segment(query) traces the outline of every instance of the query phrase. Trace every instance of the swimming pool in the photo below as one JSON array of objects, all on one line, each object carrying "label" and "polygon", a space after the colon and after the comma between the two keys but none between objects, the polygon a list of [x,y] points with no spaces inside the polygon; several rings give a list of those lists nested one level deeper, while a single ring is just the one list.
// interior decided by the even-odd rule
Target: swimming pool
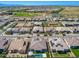
[{"label": "swimming pool", "polygon": [[37,58],[43,58],[43,55],[41,54],[34,54],[30,57]]}]

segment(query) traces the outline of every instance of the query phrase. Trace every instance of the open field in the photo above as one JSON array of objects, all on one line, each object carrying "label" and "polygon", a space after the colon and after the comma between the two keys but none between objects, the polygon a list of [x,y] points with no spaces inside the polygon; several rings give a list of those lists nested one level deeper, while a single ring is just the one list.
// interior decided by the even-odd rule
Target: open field
[{"label": "open field", "polygon": [[26,17],[31,17],[41,15],[40,13],[28,13],[24,12],[26,13],[22,12],[18,12],[14,13],[14,16],[18,16],[21,17],[19,16]]},{"label": "open field", "polygon": [[59,13],[64,14],[79,14],[79,7],[70,7],[72,8],[67,7],[62,11]]},{"label": "open field", "polygon": [[59,13],[60,14],[64,15],[68,16],[66,15],[73,17],[77,17],[79,14],[79,7],[73,7],[69,8],[71,7],[66,7],[66,8]]}]

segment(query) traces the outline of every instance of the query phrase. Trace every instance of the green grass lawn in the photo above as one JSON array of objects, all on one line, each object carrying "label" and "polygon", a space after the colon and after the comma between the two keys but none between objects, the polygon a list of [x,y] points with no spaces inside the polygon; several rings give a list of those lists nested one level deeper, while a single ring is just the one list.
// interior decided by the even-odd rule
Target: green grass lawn
[{"label": "green grass lawn", "polygon": [[44,22],[43,23],[42,25],[45,27],[48,27],[48,22],[46,21]]},{"label": "green grass lawn", "polygon": [[50,58],[50,56],[49,52],[46,52],[47,59],[48,58]]},{"label": "green grass lawn", "polygon": [[73,53],[74,53],[76,57],[79,57],[79,49],[71,49]]},{"label": "green grass lawn", "polygon": [[66,58],[70,56],[67,52],[66,54],[64,53],[60,54],[58,53],[53,53],[55,57],[66,57]]},{"label": "green grass lawn", "polygon": [[39,14],[33,13],[27,13],[21,12],[18,12],[14,13],[14,16],[19,16],[19,17],[21,16],[26,17],[24,16],[28,17],[37,16]]},{"label": "green grass lawn", "polygon": [[0,53],[0,58],[5,58],[6,57],[6,53]]}]

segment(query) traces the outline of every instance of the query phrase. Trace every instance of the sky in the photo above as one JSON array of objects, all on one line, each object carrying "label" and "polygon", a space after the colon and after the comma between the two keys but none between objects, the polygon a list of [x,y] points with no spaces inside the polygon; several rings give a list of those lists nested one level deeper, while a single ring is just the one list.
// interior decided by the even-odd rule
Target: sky
[{"label": "sky", "polygon": [[64,5],[75,6],[79,6],[79,1],[0,1],[0,6],[6,6],[17,5],[21,5],[30,6],[37,5],[35,6],[40,5],[61,5],[66,6]]}]

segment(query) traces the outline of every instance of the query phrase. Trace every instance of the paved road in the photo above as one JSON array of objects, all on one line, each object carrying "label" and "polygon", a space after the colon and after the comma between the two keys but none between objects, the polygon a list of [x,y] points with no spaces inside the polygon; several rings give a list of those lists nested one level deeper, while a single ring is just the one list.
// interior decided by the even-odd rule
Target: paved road
[{"label": "paved road", "polygon": [[[33,36],[28,34],[26,35],[0,35],[0,37],[29,37],[27,36],[32,37],[37,37],[35,36]],[[79,35],[75,36],[71,35],[69,36],[51,36],[54,37],[65,37],[63,38],[72,37],[79,37]],[[52,37],[50,36],[37,36],[39,37]]]}]

